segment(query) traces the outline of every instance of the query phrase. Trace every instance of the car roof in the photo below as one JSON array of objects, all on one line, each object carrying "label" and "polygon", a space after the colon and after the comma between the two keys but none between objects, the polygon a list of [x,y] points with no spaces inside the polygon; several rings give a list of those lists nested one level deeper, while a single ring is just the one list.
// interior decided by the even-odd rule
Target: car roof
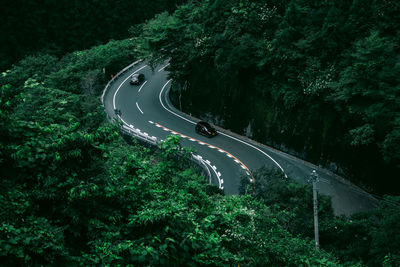
[{"label": "car roof", "polygon": [[212,126],[208,123],[204,121],[199,121],[198,123],[199,125],[210,126],[210,127]]}]

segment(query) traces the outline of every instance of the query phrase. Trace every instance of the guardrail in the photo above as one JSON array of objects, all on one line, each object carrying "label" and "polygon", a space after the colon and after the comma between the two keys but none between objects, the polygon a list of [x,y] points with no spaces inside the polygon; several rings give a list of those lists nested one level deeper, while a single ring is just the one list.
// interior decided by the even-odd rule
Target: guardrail
[{"label": "guardrail", "polygon": [[[130,135],[147,143],[157,146],[160,141],[162,141],[153,136],[149,136],[147,133],[141,132],[139,128],[135,128],[131,125],[127,126],[128,125],[123,124],[120,130],[126,134]],[[101,102],[105,108],[104,101],[104,97],[106,93],[109,88],[119,76],[130,70],[132,68],[139,63],[143,61],[143,58],[134,62],[123,69],[114,76],[107,84],[104,89],[101,98]],[[196,164],[203,170],[202,174],[207,175],[210,182],[212,178],[211,173],[208,167],[205,163],[201,156],[192,153],[190,160]],[[112,122],[112,117],[107,114],[107,118]]]},{"label": "guardrail", "polygon": [[156,137],[152,136],[150,136],[146,133],[141,132],[140,130],[133,127],[129,127],[125,125],[123,125],[121,129],[123,132],[131,136],[133,136],[142,140],[153,145],[157,145],[158,143],[158,141]]},{"label": "guardrail", "polygon": [[205,162],[200,155],[196,155],[192,153],[191,156],[192,161],[194,161],[201,167],[203,168],[201,169],[208,171],[205,174],[209,177],[209,181],[211,184],[211,176],[212,178],[210,170],[206,164],[205,163]]}]

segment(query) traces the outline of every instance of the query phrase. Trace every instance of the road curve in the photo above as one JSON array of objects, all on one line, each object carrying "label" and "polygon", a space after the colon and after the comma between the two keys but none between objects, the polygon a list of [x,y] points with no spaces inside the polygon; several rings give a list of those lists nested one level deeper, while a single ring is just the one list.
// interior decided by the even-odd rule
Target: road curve
[{"label": "road curve", "polygon": [[[106,113],[113,118],[117,117],[122,121],[126,128],[131,128],[152,140],[163,140],[168,135],[173,134],[180,135],[182,146],[194,148],[209,168],[213,175],[212,182],[218,185],[227,194],[237,194],[240,176],[244,175],[252,180],[251,171],[259,168],[264,165],[280,170],[288,177],[307,184],[311,172],[314,168],[320,177],[318,188],[321,193],[331,196],[333,208],[336,214],[349,215],[356,212],[369,210],[377,205],[377,200],[365,192],[334,174],[302,160],[222,129],[218,128],[218,135],[210,139],[197,134],[194,130],[194,126],[197,120],[175,109],[169,100],[168,93],[172,81],[168,79],[167,63],[153,69],[144,62],[138,64],[133,68],[115,78],[113,83],[108,87],[103,96],[103,101]],[[146,79],[142,84],[137,86],[129,84],[129,77],[136,72],[144,73]],[[115,114],[115,109],[120,110],[119,114]]]}]

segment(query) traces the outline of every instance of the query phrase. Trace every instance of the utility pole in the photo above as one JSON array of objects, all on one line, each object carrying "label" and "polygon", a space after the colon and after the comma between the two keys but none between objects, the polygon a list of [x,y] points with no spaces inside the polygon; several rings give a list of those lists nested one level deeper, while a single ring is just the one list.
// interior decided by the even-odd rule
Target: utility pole
[{"label": "utility pole", "polygon": [[315,170],[313,170],[310,176],[310,180],[308,181],[312,182],[313,186],[313,199],[314,219],[314,227],[315,243],[316,249],[319,250],[319,238],[318,219],[318,201],[317,197],[318,195],[317,188],[317,184],[315,184],[319,181],[318,176],[318,175]]}]

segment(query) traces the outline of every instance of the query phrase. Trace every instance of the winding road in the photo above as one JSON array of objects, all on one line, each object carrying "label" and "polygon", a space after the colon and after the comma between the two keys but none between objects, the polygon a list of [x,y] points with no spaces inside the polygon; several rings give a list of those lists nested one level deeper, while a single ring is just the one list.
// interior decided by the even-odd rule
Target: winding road
[{"label": "winding road", "polygon": [[[201,158],[211,173],[211,182],[223,189],[226,195],[237,194],[241,175],[246,175],[252,180],[251,171],[259,168],[264,165],[272,168],[276,168],[284,173],[286,177],[296,180],[304,184],[308,182],[311,172],[315,169],[319,176],[318,189],[322,194],[331,195],[333,208],[336,215],[349,215],[356,212],[369,210],[377,205],[377,200],[354,185],[330,172],[307,162],[217,127],[218,135],[212,139],[197,134],[194,130],[194,126],[198,120],[175,109],[169,100],[168,93],[172,81],[168,79],[168,64],[161,65],[153,69],[144,62],[139,62],[130,69],[114,78],[112,83],[107,87],[103,95],[103,102],[107,115],[111,118],[119,118],[123,123],[124,128],[153,142],[164,140],[167,135],[173,134],[180,135],[182,146],[194,148],[197,153],[196,157]],[[134,73],[143,73],[147,79],[139,85],[129,85],[129,78]],[[115,110],[121,111],[117,115]]]}]

